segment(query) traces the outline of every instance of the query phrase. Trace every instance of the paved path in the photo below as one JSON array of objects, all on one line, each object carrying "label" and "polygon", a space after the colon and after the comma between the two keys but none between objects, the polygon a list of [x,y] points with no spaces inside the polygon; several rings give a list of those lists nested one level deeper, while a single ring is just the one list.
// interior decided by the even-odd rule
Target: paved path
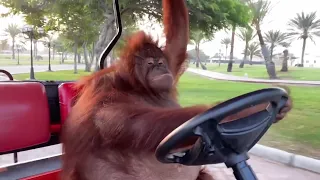
[{"label": "paved path", "polygon": [[238,76],[236,76],[220,73],[207,70],[198,69],[192,68],[188,68],[187,71],[211,78],[217,79],[219,80],[238,81],[243,82],[262,83],[273,83],[286,84],[305,85],[313,85],[320,86],[320,81],[307,81],[289,80],[281,80],[275,79],[277,80],[264,79],[250,78]]},{"label": "paved path", "polygon": [[[320,174],[318,174],[300,169],[291,167],[278,163],[260,158],[260,157],[250,155],[251,157],[248,163],[253,169],[256,173],[257,177],[261,180],[320,180]],[[40,158],[61,153],[61,144],[56,145],[18,153],[18,157],[19,161],[26,161],[31,160],[36,158]],[[210,170],[212,175],[218,180],[233,180],[235,179],[233,175],[232,169],[228,169],[224,164],[217,164],[208,166],[209,170]],[[4,164],[9,164],[13,163],[13,154],[6,155],[0,156],[0,167],[6,165]]]},{"label": "paved path", "polygon": [[[318,174],[300,169],[297,168],[293,168],[282,164],[267,160],[254,156],[249,156],[251,157],[248,161],[248,163],[255,172],[259,180],[320,180],[320,174]],[[235,180],[232,169],[228,169],[224,164],[216,164],[218,165],[214,165],[208,166],[216,180]]]}]

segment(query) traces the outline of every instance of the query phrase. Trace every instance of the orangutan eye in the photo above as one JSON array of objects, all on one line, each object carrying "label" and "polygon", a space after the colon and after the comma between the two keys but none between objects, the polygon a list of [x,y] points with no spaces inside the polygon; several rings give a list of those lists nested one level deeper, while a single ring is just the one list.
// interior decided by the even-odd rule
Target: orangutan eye
[{"label": "orangutan eye", "polygon": [[154,59],[152,58],[146,58],[147,64],[149,65],[153,65],[154,63]]}]

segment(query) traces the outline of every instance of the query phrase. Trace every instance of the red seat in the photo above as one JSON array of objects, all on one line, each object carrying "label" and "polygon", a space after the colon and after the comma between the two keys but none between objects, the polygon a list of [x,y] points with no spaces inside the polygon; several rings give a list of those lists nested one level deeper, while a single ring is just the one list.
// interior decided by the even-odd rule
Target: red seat
[{"label": "red seat", "polygon": [[68,116],[70,112],[74,97],[76,96],[77,92],[73,87],[74,83],[70,82],[66,83],[64,83],[60,84],[58,88],[59,96],[60,110],[61,124],[65,123],[64,122]]},{"label": "red seat", "polygon": [[21,179],[22,180],[59,180],[60,178],[60,174],[61,170],[59,169],[60,170],[56,170],[48,172],[47,172],[32,176]]},{"label": "red seat", "polygon": [[37,82],[0,82],[0,153],[4,153],[9,151],[21,149],[48,142],[50,137],[50,122],[49,107],[44,85]]}]

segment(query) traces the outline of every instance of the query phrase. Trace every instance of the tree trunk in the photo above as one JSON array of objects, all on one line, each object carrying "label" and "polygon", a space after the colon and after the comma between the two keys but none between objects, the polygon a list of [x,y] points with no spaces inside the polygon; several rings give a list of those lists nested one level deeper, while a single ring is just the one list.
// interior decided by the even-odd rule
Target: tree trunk
[{"label": "tree trunk", "polygon": [[260,44],[263,57],[264,57],[266,68],[270,79],[275,79],[277,78],[275,68],[274,61],[273,63],[270,59],[270,53],[264,42],[263,37],[261,32],[260,27],[259,25],[256,25],[257,34],[259,39]]},{"label": "tree trunk", "polygon": [[100,29],[101,31],[100,35],[95,47],[96,65],[95,69],[97,70],[95,71],[99,70],[99,65],[100,57],[102,53],[112,39],[116,32],[115,33],[114,20],[114,15],[112,11],[109,13],[109,17],[107,18],[106,19],[103,24],[102,24]]},{"label": "tree trunk", "polygon": [[200,52],[200,45],[198,42],[196,50],[196,54],[198,61],[200,65],[203,70],[207,70],[206,66],[201,62],[200,55],[199,56]]},{"label": "tree trunk", "polygon": [[249,44],[248,46],[249,42],[246,38],[244,53],[244,56],[242,61],[241,62],[239,66],[239,68],[243,68],[244,66],[245,61],[247,58],[247,51]]},{"label": "tree trunk", "polygon": [[199,61],[197,57],[196,62],[196,68],[199,68]]},{"label": "tree trunk", "polygon": [[[93,61],[93,57],[91,54],[90,56],[90,51],[88,54],[87,43],[84,43],[83,46],[84,53],[85,69],[86,72],[91,72],[91,68]],[[88,58],[90,58],[90,62],[89,60]],[[92,54],[93,54],[93,52],[91,53]]]},{"label": "tree trunk", "polygon": [[66,53],[64,52],[62,52],[61,63],[63,64],[65,60],[65,57]]},{"label": "tree trunk", "polygon": [[304,66],[304,57],[306,45],[306,38],[303,38],[303,44],[301,58],[301,62],[303,68]]},{"label": "tree trunk", "polygon": [[95,44],[93,41],[92,48],[90,55],[90,58],[91,68],[95,57],[95,50],[94,52],[95,48]]},{"label": "tree trunk", "polygon": [[243,68],[244,66],[245,61],[247,57],[247,55],[248,43],[250,42],[246,41],[245,46],[244,56],[242,61],[241,62],[239,66],[239,68]]},{"label": "tree trunk", "polygon": [[89,65],[88,61],[89,63],[86,49],[86,42],[84,43],[83,44],[82,48],[83,46],[83,51],[84,55],[83,53],[84,57],[85,69],[85,72],[90,72],[89,66],[87,65]]},{"label": "tree trunk", "polygon": [[81,55],[82,54],[78,53],[78,64],[82,63],[81,62]]},{"label": "tree trunk", "polygon": [[[196,68],[200,68],[199,67],[200,60],[198,56],[196,55]],[[198,46],[196,43],[195,51],[196,49],[196,53],[197,55],[198,50]]]},{"label": "tree trunk", "polygon": [[274,48],[274,44],[271,44],[270,51],[270,59],[272,62],[273,58],[273,54]]},{"label": "tree trunk", "polygon": [[236,26],[234,24],[232,30],[231,45],[230,56],[228,64],[227,72],[232,72],[233,60],[233,56],[234,52],[233,54],[234,49],[234,45],[235,35]]},{"label": "tree trunk", "polygon": [[54,60],[55,56],[55,48],[53,46],[52,51],[52,60]]},{"label": "tree trunk", "polygon": [[252,65],[253,54],[250,54],[250,65]]},{"label": "tree trunk", "polygon": [[60,64],[62,64],[64,60],[63,58],[64,52],[61,52],[61,55]]},{"label": "tree trunk", "polygon": [[288,70],[288,58],[289,60],[288,54],[288,50],[287,49],[283,51],[284,57],[282,65],[282,67],[281,71],[283,72],[287,72]]},{"label": "tree trunk", "polygon": [[13,36],[12,41],[12,60],[15,60],[15,39]]},{"label": "tree trunk", "polygon": [[74,74],[77,74],[78,73],[77,68],[77,56],[78,52],[77,54],[77,48],[78,46],[76,41],[75,40],[74,47]]}]

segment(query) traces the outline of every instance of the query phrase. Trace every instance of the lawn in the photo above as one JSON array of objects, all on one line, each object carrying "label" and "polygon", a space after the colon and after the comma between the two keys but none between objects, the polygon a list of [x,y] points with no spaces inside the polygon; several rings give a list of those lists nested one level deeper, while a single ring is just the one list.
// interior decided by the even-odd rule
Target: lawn
[{"label": "lawn", "polygon": [[[65,71],[49,72],[36,72],[35,74],[35,78],[38,80],[54,80],[58,81],[63,80],[76,80],[85,75],[89,74],[89,72],[84,72],[84,70],[78,70],[78,73],[76,74],[73,73],[73,69],[72,71],[68,70],[63,70]],[[13,75],[14,79],[20,80],[24,80],[29,79],[30,75],[29,73],[24,73],[26,74],[15,74]]]},{"label": "lawn", "polygon": [[[306,155],[320,159],[320,121],[318,117],[320,117],[320,95],[320,87],[306,87],[290,86],[294,103],[294,107],[286,119],[280,123],[274,125],[270,129],[259,143],[263,144],[299,154]],[[220,81],[204,78],[194,74],[187,73],[182,76],[179,84],[180,102],[183,106],[205,103],[213,103],[217,101],[221,101],[261,88],[269,87],[268,85],[262,84],[239,83],[235,82]],[[76,79],[87,73],[81,71],[79,74],[74,75],[72,71],[61,71],[57,72],[50,72],[36,73],[36,78],[44,80],[67,80]],[[13,75],[18,79],[23,79],[29,75]]]},{"label": "lawn", "polygon": [[[231,74],[237,76],[243,76],[247,73],[248,77],[253,78],[261,78],[265,79],[269,78],[266,69],[267,68],[263,65],[251,65],[245,64],[244,68],[239,68],[239,64],[234,64],[233,67],[233,71],[229,73],[227,71],[227,64],[223,64],[219,67],[217,63],[213,63],[215,64],[207,64],[207,66],[208,70],[227,74]],[[281,66],[276,66],[277,75],[280,79],[284,79],[305,80],[316,80],[320,81],[320,68],[315,68],[303,67],[305,68],[297,67],[289,67],[289,71],[287,72],[280,72]],[[190,64],[189,67],[195,68],[196,67],[194,64]]]}]

